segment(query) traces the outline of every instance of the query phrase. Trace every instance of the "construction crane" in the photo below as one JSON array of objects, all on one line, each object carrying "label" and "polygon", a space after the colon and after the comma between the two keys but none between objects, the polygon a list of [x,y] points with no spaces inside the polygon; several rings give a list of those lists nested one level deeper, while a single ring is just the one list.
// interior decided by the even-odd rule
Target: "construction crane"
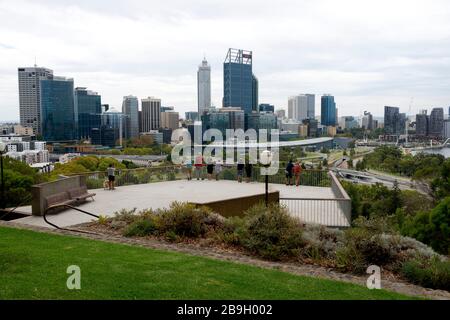
[{"label": "construction crane", "polygon": [[405,143],[406,141],[405,145],[408,145],[409,141],[408,140],[409,134],[408,136],[408,131],[410,124],[409,116],[411,115],[412,106],[414,101],[414,97],[412,97],[410,101],[408,112],[406,115],[405,128],[405,134],[406,138]]}]

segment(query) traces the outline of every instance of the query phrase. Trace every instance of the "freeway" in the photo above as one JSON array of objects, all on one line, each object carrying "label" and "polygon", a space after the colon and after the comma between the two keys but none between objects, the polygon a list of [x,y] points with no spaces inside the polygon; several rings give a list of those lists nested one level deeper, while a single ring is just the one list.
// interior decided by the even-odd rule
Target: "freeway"
[{"label": "freeway", "polygon": [[334,167],[331,170],[337,173],[338,176],[343,180],[359,184],[368,185],[373,185],[377,183],[383,184],[387,187],[392,188],[396,180],[398,184],[398,187],[402,190],[414,190],[427,195],[429,194],[427,186],[417,183],[408,178],[398,177],[393,176],[377,172],[365,172]]}]

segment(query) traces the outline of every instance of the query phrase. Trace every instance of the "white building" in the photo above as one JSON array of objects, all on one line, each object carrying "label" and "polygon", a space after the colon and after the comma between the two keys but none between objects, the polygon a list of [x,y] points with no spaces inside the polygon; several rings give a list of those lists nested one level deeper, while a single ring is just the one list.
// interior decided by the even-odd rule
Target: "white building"
[{"label": "white building", "polygon": [[211,107],[211,69],[207,62],[206,58],[204,58],[201,65],[199,66],[197,74],[198,101],[198,112],[200,116],[204,111],[208,111]]},{"label": "white building", "polygon": [[148,132],[152,130],[158,130],[161,126],[161,100],[153,97],[149,97],[141,100],[142,108],[141,124],[141,128],[142,132]]},{"label": "white building", "polygon": [[24,150],[26,151],[16,152],[7,152],[6,155],[7,156],[14,159],[27,163],[29,165],[35,164],[36,163],[49,162],[49,152],[46,150]]},{"label": "white building", "polygon": [[314,119],[315,115],[315,94],[301,94],[299,95],[290,97],[288,100],[288,118],[296,120],[300,122],[306,119]]},{"label": "white building", "polygon": [[40,80],[53,79],[53,71],[49,69],[37,67],[22,67],[18,68],[19,96],[20,118],[20,124],[24,127],[32,127],[35,134],[41,133],[41,114],[40,91]]},{"label": "white building", "polygon": [[291,119],[287,120],[282,120],[280,125],[281,131],[289,132],[293,132],[298,133],[299,131],[299,127],[302,123],[298,121]]}]

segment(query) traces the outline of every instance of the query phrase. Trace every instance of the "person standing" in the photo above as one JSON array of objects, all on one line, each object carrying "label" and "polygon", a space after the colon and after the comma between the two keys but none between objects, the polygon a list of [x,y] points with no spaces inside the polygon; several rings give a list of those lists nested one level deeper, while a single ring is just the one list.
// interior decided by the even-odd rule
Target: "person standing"
[{"label": "person standing", "polygon": [[217,182],[219,180],[219,176],[222,171],[222,167],[221,160],[217,160],[215,164],[215,177]]},{"label": "person standing", "polygon": [[237,168],[237,180],[240,184],[242,182],[244,167],[245,166],[244,163],[238,163]]},{"label": "person standing", "polygon": [[203,181],[202,172],[203,162],[203,158],[201,154],[200,154],[196,156],[194,165],[195,169],[195,176],[197,180],[200,180],[200,177]]},{"label": "person standing", "polygon": [[302,166],[300,165],[299,161],[297,161],[294,166],[293,169],[295,180],[296,186],[298,187],[300,182],[300,178],[302,170]]},{"label": "person standing", "polygon": [[207,176],[208,180],[212,180],[213,176],[214,168],[214,164],[211,159],[209,159],[207,165]]},{"label": "person standing", "polygon": [[285,170],[286,176],[286,185],[288,186],[292,185],[293,172],[293,168],[294,166],[292,160],[289,160],[289,161],[287,165]]},{"label": "person standing", "polygon": [[109,167],[107,168],[108,182],[109,190],[114,190],[115,188],[114,183],[115,185],[115,168],[113,164],[109,164]]},{"label": "person standing", "polygon": [[190,157],[186,157],[185,164],[185,171],[187,178],[188,181],[192,180],[192,162]]},{"label": "person standing", "polygon": [[252,165],[249,161],[249,159],[245,165],[246,182],[249,183],[251,181],[252,175]]}]

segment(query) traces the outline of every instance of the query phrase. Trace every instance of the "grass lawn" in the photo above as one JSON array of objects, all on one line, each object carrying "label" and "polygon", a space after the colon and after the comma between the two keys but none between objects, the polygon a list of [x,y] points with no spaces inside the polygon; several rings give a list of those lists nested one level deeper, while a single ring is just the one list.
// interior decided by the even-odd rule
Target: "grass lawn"
[{"label": "grass lawn", "polygon": [[[292,275],[282,272],[183,254],[64,236],[0,227],[0,299],[408,299],[408,297],[381,290],[369,290],[362,286],[345,283]],[[67,290],[66,285],[67,276],[66,270],[69,265],[78,265],[81,269],[81,290]]]}]

